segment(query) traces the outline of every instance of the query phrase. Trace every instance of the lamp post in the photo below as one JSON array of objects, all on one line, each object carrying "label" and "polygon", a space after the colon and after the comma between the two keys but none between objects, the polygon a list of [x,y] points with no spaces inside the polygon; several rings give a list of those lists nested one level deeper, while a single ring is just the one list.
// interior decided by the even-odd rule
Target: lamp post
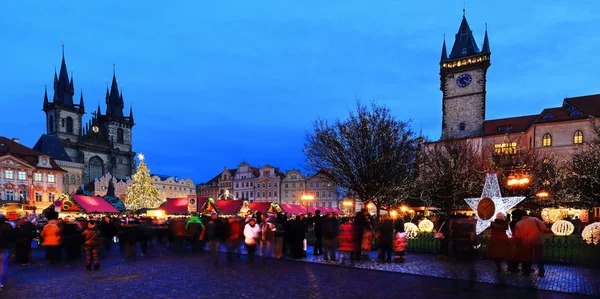
[{"label": "lamp post", "polygon": [[302,201],[306,201],[306,205],[307,215],[309,212],[309,207],[308,209],[309,205],[308,202],[314,200],[314,196],[310,195],[302,195],[301,198]]}]

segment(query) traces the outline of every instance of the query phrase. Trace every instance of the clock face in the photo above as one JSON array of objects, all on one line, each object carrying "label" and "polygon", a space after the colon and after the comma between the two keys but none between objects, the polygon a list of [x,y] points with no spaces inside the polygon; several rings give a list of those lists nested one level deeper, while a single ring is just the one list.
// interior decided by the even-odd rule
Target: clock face
[{"label": "clock face", "polygon": [[97,126],[93,126],[92,129],[93,132],[98,133],[99,132],[99,128]]},{"label": "clock face", "polygon": [[48,164],[48,160],[45,158],[44,157],[41,161],[42,166],[43,165],[47,165]]},{"label": "clock face", "polygon": [[463,74],[459,76],[456,81],[456,84],[461,87],[465,87],[469,85],[471,83],[472,79],[472,77],[468,74]]}]

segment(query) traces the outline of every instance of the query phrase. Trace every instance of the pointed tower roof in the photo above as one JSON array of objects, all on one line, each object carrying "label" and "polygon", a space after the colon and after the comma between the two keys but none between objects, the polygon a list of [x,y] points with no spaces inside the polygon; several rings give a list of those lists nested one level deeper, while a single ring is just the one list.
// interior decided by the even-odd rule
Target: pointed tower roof
[{"label": "pointed tower roof", "polygon": [[124,117],[123,113],[123,109],[122,98],[119,92],[118,83],[116,77],[115,67],[113,63],[113,76],[110,91],[108,94],[107,102],[107,106],[106,113],[111,115],[114,118],[122,118]]},{"label": "pointed tower roof", "polygon": [[449,59],[454,59],[471,56],[480,53],[479,49],[476,43],[469,25],[467,21],[466,17],[463,12],[463,17],[458,31],[455,37],[455,41],[452,50],[450,54]]},{"label": "pointed tower roof", "polygon": [[445,33],[444,36],[443,44],[442,48],[441,61],[444,61],[448,59],[446,47],[445,37]]},{"label": "pointed tower roof", "polygon": [[81,112],[84,112],[85,111],[84,104],[84,100],[82,88],[80,94],[79,108]]},{"label": "pointed tower roof", "polygon": [[49,102],[47,92],[47,86],[45,85],[44,97],[43,106],[43,111],[45,111],[49,104]]},{"label": "pointed tower roof", "polygon": [[96,117],[98,118],[101,114],[101,110],[99,102],[98,105],[97,110],[96,114],[97,112]]},{"label": "pointed tower roof", "polygon": [[61,65],[57,81],[55,72],[55,95],[54,102],[64,107],[73,107],[73,98],[74,92],[72,87],[73,85],[72,78],[70,81],[69,79],[64,53],[64,45],[63,43],[62,60]]},{"label": "pointed tower roof", "polygon": [[483,45],[482,48],[481,53],[491,53],[490,48],[488,37],[487,22],[486,24],[486,28]]}]

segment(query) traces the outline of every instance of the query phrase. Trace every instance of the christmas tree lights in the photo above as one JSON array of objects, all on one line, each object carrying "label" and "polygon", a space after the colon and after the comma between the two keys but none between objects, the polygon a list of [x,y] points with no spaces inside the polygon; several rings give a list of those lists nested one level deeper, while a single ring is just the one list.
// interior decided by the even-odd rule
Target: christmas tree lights
[{"label": "christmas tree lights", "polygon": [[144,160],[144,156],[140,153],[138,156],[140,163],[136,172],[133,176],[133,184],[127,188],[124,204],[127,209],[133,211],[137,211],[144,208],[156,208],[163,202],[159,197],[159,191],[153,184],[150,176],[150,172]]}]

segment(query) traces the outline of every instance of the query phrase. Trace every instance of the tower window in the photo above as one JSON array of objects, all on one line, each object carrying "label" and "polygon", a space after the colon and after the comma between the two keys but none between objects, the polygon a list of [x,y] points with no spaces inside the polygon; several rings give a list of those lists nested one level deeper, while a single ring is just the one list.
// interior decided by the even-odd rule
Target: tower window
[{"label": "tower window", "polygon": [[574,135],[573,143],[576,144],[582,144],[583,142],[583,132],[581,130],[577,130]]},{"label": "tower window", "polygon": [[459,129],[460,131],[464,131],[466,127],[465,123],[463,122],[459,124]]},{"label": "tower window", "polygon": [[542,144],[542,146],[546,147],[548,146],[552,146],[552,136],[548,133],[547,133],[543,135]]},{"label": "tower window", "polygon": [[[465,55],[467,54],[467,49],[465,48],[462,49],[462,54]],[[462,63],[465,64],[465,62]]]},{"label": "tower window", "polygon": [[117,142],[120,143],[124,143],[124,134],[123,129],[119,128],[117,131]]},{"label": "tower window", "polygon": [[467,34],[467,27],[462,27],[461,30],[461,34]]},{"label": "tower window", "polygon": [[71,117],[67,117],[66,122],[67,123],[66,126],[66,130],[68,134],[73,134],[73,119]]}]

